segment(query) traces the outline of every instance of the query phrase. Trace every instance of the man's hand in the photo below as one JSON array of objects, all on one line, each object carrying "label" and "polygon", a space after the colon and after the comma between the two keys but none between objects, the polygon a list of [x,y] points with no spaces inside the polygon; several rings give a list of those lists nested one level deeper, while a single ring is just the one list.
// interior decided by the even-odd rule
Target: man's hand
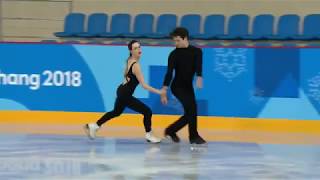
[{"label": "man's hand", "polygon": [[203,88],[203,80],[201,76],[197,76],[196,83],[196,87],[199,88]]},{"label": "man's hand", "polygon": [[163,87],[161,90],[161,95],[160,93],[161,98],[161,102],[164,106],[165,105],[168,103],[167,94],[167,87]]},{"label": "man's hand", "polygon": [[167,105],[168,101],[167,96],[161,96],[161,102],[163,105]]}]

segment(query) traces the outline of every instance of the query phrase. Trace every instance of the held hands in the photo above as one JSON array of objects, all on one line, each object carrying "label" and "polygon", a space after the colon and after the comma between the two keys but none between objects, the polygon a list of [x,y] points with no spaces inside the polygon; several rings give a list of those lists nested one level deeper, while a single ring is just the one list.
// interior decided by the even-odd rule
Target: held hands
[{"label": "held hands", "polygon": [[164,105],[166,105],[168,103],[167,94],[167,90],[164,86],[161,90],[161,94],[160,95],[161,99],[161,103]]}]

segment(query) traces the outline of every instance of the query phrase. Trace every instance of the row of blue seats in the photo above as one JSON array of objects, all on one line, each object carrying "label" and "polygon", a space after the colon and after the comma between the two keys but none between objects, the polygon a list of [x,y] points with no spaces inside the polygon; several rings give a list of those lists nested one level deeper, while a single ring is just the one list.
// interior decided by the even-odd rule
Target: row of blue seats
[{"label": "row of blue seats", "polygon": [[[215,14],[206,16],[204,22],[203,33],[200,33],[201,17],[199,14],[187,14],[182,17],[179,25],[188,29],[190,34],[190,39],[199,39],[208,40],[212,39],[225,40],[315,40],[320,39],[320,14],[312,14],[305,16],[303,23],[303,32],[299,34],[299,25],[301,18],[295,14],[288,14],[280,16],[276,28],[276,32],[274,33],[275,16],[268,14],[263,14],[255,16],[253,20],[252,32],[249,32],[249,26],[250,16],[243,14],[231,15],[226,23],[226,17],[220,14]],[[85,22],[86,15],[81,13],[69,13],[65,19],[64,32],[57,32],[53,34],[58,37],[80,37],[125,38],[169,38],[169,34],[177,25],[177,15],[171,14],[162,14],[157,17],[156,30],[153,30],[153,26],[155,17],[151,14],[138,14],[134,19],[133,26],[133,32],[130,33],[131,15],[127,14],[116,14],[112,15],[109,30],[107,32],[108,19],[108,15],[104,13],[96,13],[89,15],[86,28],[85,27]],[[225,33],[225,22],[227,25],[227,33]]]}]

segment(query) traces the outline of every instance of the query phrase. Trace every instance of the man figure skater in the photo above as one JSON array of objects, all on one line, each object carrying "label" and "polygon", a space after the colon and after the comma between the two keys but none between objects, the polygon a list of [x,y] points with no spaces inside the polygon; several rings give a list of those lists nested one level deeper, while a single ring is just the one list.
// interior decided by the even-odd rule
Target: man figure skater
[{"label": "man figure skater", "polygon": [[[188,36],[189,34],[187,29],[181,27],[177,27],[170,35],[174,41],[176,48],[170,54],[168,60],[168,65],[166,74],[164,80],[163,86],[161,90],[161,101],[163,104],[167,104],[167,89],[171,82],[171,90],[173,94],[179,101],[182,105],[184,109],[184,115],[168,127],[166,128],[164,133],[166,137],[170,138],[173,142],[177,143],[180,142],[180,138],[175,133],[184,127],[184,126],[188,124],[189,138],[190,144],[204,144],[207,142],[198,134],[197,127],[197,107],[193,85],[193,79],[195,74],[197,76],[196,81],[196,85],[198,88],[202,88],[202,50],[189,44]],[[176,72],[173,78],[173,71]]]}]

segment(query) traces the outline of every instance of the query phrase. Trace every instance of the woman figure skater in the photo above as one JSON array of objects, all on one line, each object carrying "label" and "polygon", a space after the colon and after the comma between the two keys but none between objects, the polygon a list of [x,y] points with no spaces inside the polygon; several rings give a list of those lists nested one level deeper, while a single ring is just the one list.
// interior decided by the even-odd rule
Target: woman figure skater
[{"label": "woman figure skater", "polygon": [[141,84],[143,88],[149,91],[160,95],[161,91],[152,87],[145,83],[144,79],[139,62],[141,55],[141,48],[140,44],[137,40],[133,40],[128,43],[128,48],[130,52],[130,55],[127,60],[127,64],[124,73],[124,79],[123,83],[118,86],[117,91],[117,95],[114,106],[113,110],[104,114],[96,123],[90,123],[85,125],[86,132],[90,139],[95,139],[97,130],[105,123],[111,119],[120,115],[121,115],[125,108],[127,107],[135,111],[140,113],[144,115],[143,121],[146,134],[145,135],[146,140],[151,143],[158,143],[162,140],[154,136],[152,132],[151,126],[151,122],[152,112],[150,108],[139,100],[133,96],[133,94],[138,84]]}]

